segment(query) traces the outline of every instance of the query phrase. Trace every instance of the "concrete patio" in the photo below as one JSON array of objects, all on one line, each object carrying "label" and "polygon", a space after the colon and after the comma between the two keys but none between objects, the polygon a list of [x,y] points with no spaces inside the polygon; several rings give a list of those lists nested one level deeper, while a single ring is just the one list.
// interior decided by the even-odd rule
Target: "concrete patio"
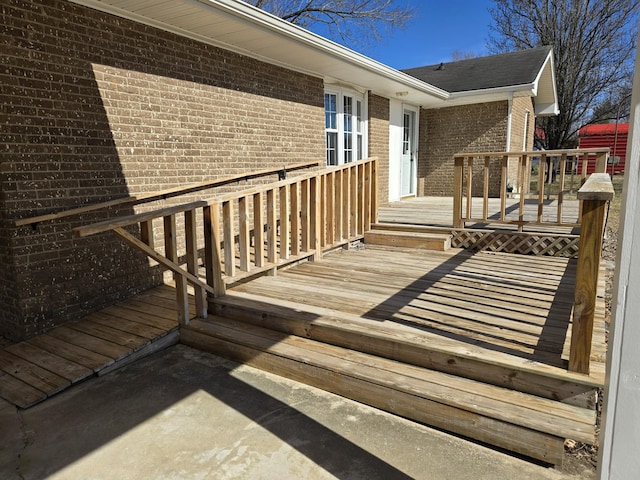
[{"label": "concrete patio", "polygon": [[295,382],[178,345],[104,376],[91,379],[27,410],[21,410],[4,401],[0,405],[0,476],[4,479],[134,479],[155,478],[276,479],[510,479],[514,478],[543,479],[593,478],[593,472],[586,470],[571,474],[537,465]]}]

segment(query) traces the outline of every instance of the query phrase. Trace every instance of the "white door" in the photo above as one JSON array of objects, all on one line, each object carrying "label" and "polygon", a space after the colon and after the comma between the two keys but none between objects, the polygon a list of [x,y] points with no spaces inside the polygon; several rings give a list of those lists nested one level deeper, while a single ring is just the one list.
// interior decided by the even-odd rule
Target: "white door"
[{"label": "white door", "polygon": [[416,111],[405,108],[403,112],[403,129],[402,150],[401,173],[401,196],[408,196],[415,195],[416,182],[417,152],[416,129]]}]

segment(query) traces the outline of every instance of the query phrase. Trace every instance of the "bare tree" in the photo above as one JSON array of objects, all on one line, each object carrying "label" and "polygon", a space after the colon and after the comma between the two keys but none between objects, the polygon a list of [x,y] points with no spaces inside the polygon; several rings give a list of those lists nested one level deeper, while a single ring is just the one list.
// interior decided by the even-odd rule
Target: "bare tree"
[{"label": "bare tree", "polygon": [[452,61],[458,61],[471,59],[479,57],[483,56],[482,55],[472,51],[465,51],[457,49],[452,52],[450,59]]},{"label": "bare tree", "polygon": [[408,22],[414,15],[414,10],[408,6],[396,6],[394,0],[244,0],[250,4],[292,23],[311,30],[318,30],[335,40],[350,46],[365,46],[370,42],[379,40],[383,35],[392,29],[405,28]]},{"label": "bare tree", "polygon": [[636,45],[637,19],[640,0],[495,0],[495,5],[490,10],[493,21],[488,44],[493,52],[503,52],[549,45],[553,46],[555,61],[557,90],[560,113],[558,117],[547,117],[540,119],[539,124],[545,133],[543,144],[546,148],[559,148],[570,146],[578,129],[592,117],[594,109],[608,98],[615,98],[631,74]]}]

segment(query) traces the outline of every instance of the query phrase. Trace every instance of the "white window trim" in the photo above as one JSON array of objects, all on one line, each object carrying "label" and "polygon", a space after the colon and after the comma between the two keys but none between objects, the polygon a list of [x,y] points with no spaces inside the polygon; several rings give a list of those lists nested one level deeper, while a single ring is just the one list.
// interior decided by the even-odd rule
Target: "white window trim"
[{"label": "white window trim", "polygon": [[[362,134],[362,152],[360,152],[360,158],[367,158],[368,154],[368,110],[367,95],[351,89],[336,87],[325,87],[324,94],[336,95],[336,106],[337,114],[336,123],[337,129],[331,132],[337,132],[337,165],[344,165],[344,99],[345,96],[354,98],[353,111],[352,115],[355,119],[352,123],[352,131],[356,134],[356,124],[355,120],[356,114],[356,102],[360,101],[362,105],[361,120]],[[354,135],[354,140],[352,145],[352,149],[354,153],[352,161],[356,161],[358,156],[357,147],[357,135]],[[326,134],[328,130],[325,127],[325,141],[326,143]],[[325,163],[328,167],[336,165],[327,165],[325,153]],[[325,151],[327,147],[325,143]]]}]

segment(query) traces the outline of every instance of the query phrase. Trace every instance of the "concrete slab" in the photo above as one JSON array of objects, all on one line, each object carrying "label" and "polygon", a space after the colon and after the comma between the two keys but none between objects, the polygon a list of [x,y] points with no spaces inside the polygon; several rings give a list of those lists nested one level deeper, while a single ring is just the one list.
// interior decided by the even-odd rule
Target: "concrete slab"
[{"label": "concrete slab", "polygon": [[593,473],[585,471],[573,476],[519,459],[411,422],[320,390],[182,346],[178,345],[107,375],[87,381],[27,410],[19,410],[7,403],[0,403],[0,478],[7,479],[224,479],[475,479],[554,479],[589,478]]}]

